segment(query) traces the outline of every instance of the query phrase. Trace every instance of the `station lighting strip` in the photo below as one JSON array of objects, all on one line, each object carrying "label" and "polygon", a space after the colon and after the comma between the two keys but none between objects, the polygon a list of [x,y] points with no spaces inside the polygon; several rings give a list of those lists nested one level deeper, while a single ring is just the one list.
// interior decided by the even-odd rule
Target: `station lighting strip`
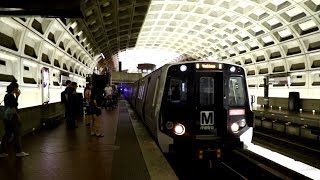
[{"label": "station lighting strip", "polygon": [[[280,50],[281,56],[281,64],[286,64],[287,50],[292,47],[300,47],[302,56],[306,51],[308,42],[318,36],[319,30],[319,21],[320,0],[153,0],[150,6],[135,48],[155,48],[172,50],[181,54],[186,54],[196,58],[205,58],[209,57],[218,60],[226,60],[232,62],[239,61],[244,66],[244,56],[248,56],[253,59],[259,54],[266,56],[266,60],[269,61],[269,55],[275,50]],[[260,68],[255,66],[253,69]]]}]

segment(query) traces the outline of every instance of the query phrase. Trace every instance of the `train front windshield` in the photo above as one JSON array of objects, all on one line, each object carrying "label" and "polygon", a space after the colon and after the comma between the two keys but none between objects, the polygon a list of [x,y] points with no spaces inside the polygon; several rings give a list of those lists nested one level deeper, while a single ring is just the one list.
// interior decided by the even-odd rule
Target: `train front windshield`
[{"label": "train front windshield", "polygon": [[226,104],[231,107],[235,107],[244,106],[246,102],[244,77],[240,76],[231,76],[228,78],[224,77],[224,72],[222,68],[211,70],[203,69],[198,70],[194,64],[188,64],[186,70],[182,71],[179,65],[171,66],[168,70],[162,106],[162,115],[165,121],[170,121],[174,123],[183,123],[186,127],[189,134],[218,135],[226,134],[227,129],[218,127],[227,127],[227,109],[223,106]]},{"label": "train front windshield", "polygon": [[244,106],[246,101],[246,96],[244,79],[243,77],[239,77],[235,76],[236,77],[230,77],[229,82],[229,95],[228,100],[229,106]]}]

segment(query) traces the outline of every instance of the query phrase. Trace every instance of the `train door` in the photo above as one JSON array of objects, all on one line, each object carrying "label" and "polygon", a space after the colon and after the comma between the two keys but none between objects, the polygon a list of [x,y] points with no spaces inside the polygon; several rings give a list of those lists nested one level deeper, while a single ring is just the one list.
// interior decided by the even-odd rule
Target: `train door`
[{"label": "train door", "polygon": [[203,135],[216,135],[220,134],[219,127],[223,126],[223,120],[226,118],[224,114],[223,101],[223,89],[224,85],[223,80],[223,72],[197,72],[194,83],[196,96],[195,101],[195,110],[194,119],[199,120],[196,123],[196,134]]},{"label": "train door", "polygon": [[[143,121],[146,121],[146,118],[145,111],[146,113],[145,109],[146,101],[148,94],[149,85],[150,85],[151,76],[149,77],[148,78],[146,85],[145,91],[143,99],[143,103],[142,112]],[[148,108],[150,108],[149,106]]]}]

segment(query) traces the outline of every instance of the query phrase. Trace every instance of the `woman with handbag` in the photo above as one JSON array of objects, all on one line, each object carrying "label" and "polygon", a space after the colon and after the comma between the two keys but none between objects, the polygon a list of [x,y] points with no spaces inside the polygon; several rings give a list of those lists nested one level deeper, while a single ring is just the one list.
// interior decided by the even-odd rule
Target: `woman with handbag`
[{"label": "woman with handbag", "polygon": [[8,142],[12,135],[13,133],[14,138],[14,142],[16,150],[16,155],[17,157],[21,157],[28,156],[29,154],[22,151],[21,136],[21,123],[20,118],[18,112],[18,98],[21,93],[19,89],[18,88],[19,86],[17,82],[13,82],[7,86],[7,93],[4,98],[4,102],[5,106],[3,122],[4,122],[5,134],[3,137],[0,152],[0,157],[4,157],[8,156],[7,151],[8,150],[7,146]]},{"label": "woman with handbag", "polygon": [[101,113],[101,109],[97,106],[97,103],[95,99],[90,99],[90,107],[92,115],[91,132],[91,136],[103,137],[104,136],[101,132],[101,120],[100,116],[102,112]]}]

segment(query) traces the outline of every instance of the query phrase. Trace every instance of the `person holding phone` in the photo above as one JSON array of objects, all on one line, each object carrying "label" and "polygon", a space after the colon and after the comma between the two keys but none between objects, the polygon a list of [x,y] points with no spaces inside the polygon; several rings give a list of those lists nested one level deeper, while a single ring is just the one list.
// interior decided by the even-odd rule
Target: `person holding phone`
[{"label": "person holding phone", "polygon": [[18,97],[20,96],[21,92],[18,88],[20,87],[19,86],[17,82],[13,82],[7,86],[7,93],[4,98],[5,111],[3,120],[5,129],[5,134],[3,137],[0,152],[0,157],[4,157],[8,156],[7,152],[8,150],[7,146],[9,140],[13,133],[14,138],[14,142],[16,150],[16,155],[17,157],[21,157],[28,156],[29,154],[25,152],[22,151],[21,135],[21,124],[20,117],[18,113]]}]

